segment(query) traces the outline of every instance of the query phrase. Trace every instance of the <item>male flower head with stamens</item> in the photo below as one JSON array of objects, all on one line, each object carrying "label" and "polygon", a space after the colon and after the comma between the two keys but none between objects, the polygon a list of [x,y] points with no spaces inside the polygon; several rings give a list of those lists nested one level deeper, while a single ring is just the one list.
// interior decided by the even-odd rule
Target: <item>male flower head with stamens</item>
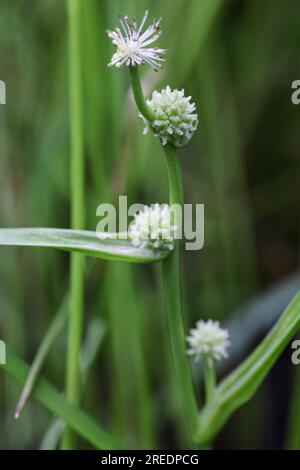
[{"label": "male flower head with stamens", "polygon": [[152,21],[154,22],[143,32],[142,31],[148,16],[148,11],[146,11],[139,27],[138,26],[135,17],[130,23],[127,15],[120,19],[121,29],[117,26],[114,31],[107,30],[107,34],[111,38],[114,45],[117,49],[112,58],[108,66],[116,66],[118,69],[124,66],[136,66],[147,63],[156,71],[162,66],[161,64],[164,60],[162,56],[165,54],[166,50],[152,47],[148,47],[161,36],[162,32],[159,27],[161,19]]}]

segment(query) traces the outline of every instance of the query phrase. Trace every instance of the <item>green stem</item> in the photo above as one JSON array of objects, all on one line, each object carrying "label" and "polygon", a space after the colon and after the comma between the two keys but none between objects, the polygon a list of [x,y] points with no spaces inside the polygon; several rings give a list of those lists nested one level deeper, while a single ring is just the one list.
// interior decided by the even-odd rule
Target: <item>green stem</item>
[{"label": "green stem", "polygon": [[213,401],[214,397],[216,382],[215,365],[213,364],[210,365],[207,360],[203,360],[204,376],[204,381],[206,400],[206,404],[210,404]]},{"label": "green stem", "polygon": [[176,149],[173,145],[169,144],[163,146],[164,151],[166,160],[166,164],[167,168],[169,185],[169,201],[170,205],[177,204],[183,207],[184,201],[184,196],[182,178],[181,170]]},{"label": "green stem", "polygon": [[294,366],[293,379],[290,402],[289,405],[288,419],[286,437],[285,448],[288,450],[300,450],[300,403],[299,399],[300,393],[300,367]]},{"label": "green stem", "polygon": [[[173,251],[162,263],[163,280],[166,299],[166,307],[170,341],[176,377],[181,400],[181,409],[187,425],[189,438],[193,443],[193,437],[198,429],[198,409],[194,391],[194,387],[189,363],[186,351],[185,335],[183,323],[180,272],[180,249],[178,240]],[[163,148],[165,153],[169,184],[169,203],[183,206],[184,199],[182,177],[176,149],[173,145],[165,145]],[[130,67],[130,72],[134,97],[138,108],[145,118],[152,122],[154,119],[154,115],[147,105],[144,98],[141,86],[137,67]]]},{"label": "green stem", "polygon": [[[80,0],[68,0],[69,34],[69,65],[70,99],[71,133],[71,224],[73,229],[82,229],[84,226],[84,169],[83,146],[82,113],[82,96],[80,56],[80,34],[81,4]],[[68,401],[77,406],[80,402],[81,377],[80,372],[80,354],[83,324],[83,300],[84,278],[84,258],[81,254],[75,253],[71,255],[70,304],[69,328],[68,341],[67,365],[66,386],[66,393]],[[73,432],[67,428],[64,434],[62,445],[62,449],[73,449],[76,445],[76,438]]]},{"label": "green stem", "polygon": [[138,67],[134,66],[130,66],[130,73],[132,85],[133,92],[136,104],[139,110],[146,119],[151,122],[155,119],[155,117],[153,113],[147,104],[144,97],[139,75]]},{"label": "green stem", "polygon": [[[166,301],[167,318],[171,348],[175,370],[176,378],[182,402],[182,409],[188,428],[190,440],[193,442],[193,436],[198,428],[198,409],[194,391],[192,376],[186,351],[185,333],[183,323],[180,272],[180,248],[178,240],[174,249],[170,256],[165,259],[162,263],[163,278]],[[175,204],[183,205],[183,188],[180,167],[175,147],[171,145],[164,146],[169,181],[170,205]]]}]

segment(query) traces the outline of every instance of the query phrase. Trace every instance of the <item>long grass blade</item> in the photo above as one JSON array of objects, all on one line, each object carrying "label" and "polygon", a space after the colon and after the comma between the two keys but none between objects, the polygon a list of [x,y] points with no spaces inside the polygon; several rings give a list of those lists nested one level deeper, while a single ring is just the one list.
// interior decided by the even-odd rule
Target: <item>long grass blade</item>
[{"label": "long grass blade", "polygon": [[71,252],[79,252],[91,256],[108,260],[127,261],[141,263],[159,261],[167,257],[170,252],[167,250],[153,250],[146,248],[135,248],[129,240],[120,240],[102,239],[98,238],[95,232],[87,231],[64,229],[42,228],[21,228],[19,229],[0,229],[0,246],[30,246],[50,248],[55,248]]},{"label": "long grass blade", "polygon": [[[122,447],[95,422],[92,418],[75,406],[66,401],[64,397],[59,393],[55,389],[46,379],[39,378],[33,391],[34,397],[56,416],[64,420],[66,424],[97,449],[119,449]],[[19,383],[23,384],[29,372],[29,366],[8,348],[6,356],[6,364],[0,366],[6,372]]]}]

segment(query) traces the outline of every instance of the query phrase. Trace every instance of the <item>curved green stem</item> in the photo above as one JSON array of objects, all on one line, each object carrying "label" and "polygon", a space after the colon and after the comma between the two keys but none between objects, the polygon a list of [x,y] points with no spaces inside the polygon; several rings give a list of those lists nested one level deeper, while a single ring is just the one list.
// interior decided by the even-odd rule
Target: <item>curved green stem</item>
[{"label": "curved green stem", "polygon": [[[80,20],[81,16],[80,7],[81,9],[80,0],[68,0],[69,34],[69,70],[70,92],[71,138],[71,220],[72,228],[80,230],[84,225],[84,169],[83,146],[82,113],[81,66],[80,61]],[[80,401],[81,380],[80,367],[80,354],[83,324],[84,259],[82,255],[74,252],[71,257],[70,303],[68,343],[66,389],[66,395],[69,402],[77,406]],[[67,428],[64,434],[62,444],[62,449],[74,449],[76,446],[76,437],[71,429]]]},{"label": "curved green stem", "polygon": [[130,66],[130,72],[132,87],[133,92],[135,101],[138,108],[142,115],[149,121],[153,121],[155,117],[153,113],[147,104],[144,97],[139,75],[138,67],[134,66]]},{"label": "curved green stem", "polygon": [[[166,300],[167,319],[168,325],[171,349],[174,365],[177,383],[181,399],[181,410],[187,425],[189,438],[191,442],[198,429],[198,409],[194,391],[192,376],[186,350],[185,335],[183,323],[180,272],[180,248],[177,240],[173,251],[162,263],[163,281]],[[182,176],[177,154],[175,147],[171,144],[163,146],[166,160],[169,184],[169,201],[170,205],[176,204],[182,207],[184,202]],[[130,67],[130,72],[132,83],[133,92],[138,109],[149,122],[154,121],[154,115],[147,105],[144,98],[141,86],[137,67]],[[174,222],[176,226],[176,211],[174,212],[175,218]]]}]

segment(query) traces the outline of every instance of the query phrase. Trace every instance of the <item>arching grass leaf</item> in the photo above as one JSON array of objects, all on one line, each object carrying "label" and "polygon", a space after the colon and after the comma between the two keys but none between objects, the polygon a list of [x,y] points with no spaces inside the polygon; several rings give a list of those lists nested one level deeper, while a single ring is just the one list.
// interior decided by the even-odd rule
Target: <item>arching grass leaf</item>
[{"label": "arching grass leaf", "polygon": [[30,246],[50,248],[55,248],[67,251],[78,252],[91,256],[109,260],[126,261],[140,263],[145,263],[159,261],[167,257],[170,251],[166,250],[153,250],[146,248],[138,248],[133,246],[130,240],[123,240],[101,239],[97,237],[96,232],[65,229],[43,228],[18,228],[16,229],[0,229],[0,245],[25,246]]},{"label": "arching grass leaf", "polygon": [[235,370],[217,387],[214,401],[203,409],[201,415],[199,432],[197,437],[197,441],[203,443],[209,442],[216,434],[236,409],[248,401],[254,394],[282,352],[300,328],[300,291],[291,302],[278,321],[265,338],[247,359]]}]

